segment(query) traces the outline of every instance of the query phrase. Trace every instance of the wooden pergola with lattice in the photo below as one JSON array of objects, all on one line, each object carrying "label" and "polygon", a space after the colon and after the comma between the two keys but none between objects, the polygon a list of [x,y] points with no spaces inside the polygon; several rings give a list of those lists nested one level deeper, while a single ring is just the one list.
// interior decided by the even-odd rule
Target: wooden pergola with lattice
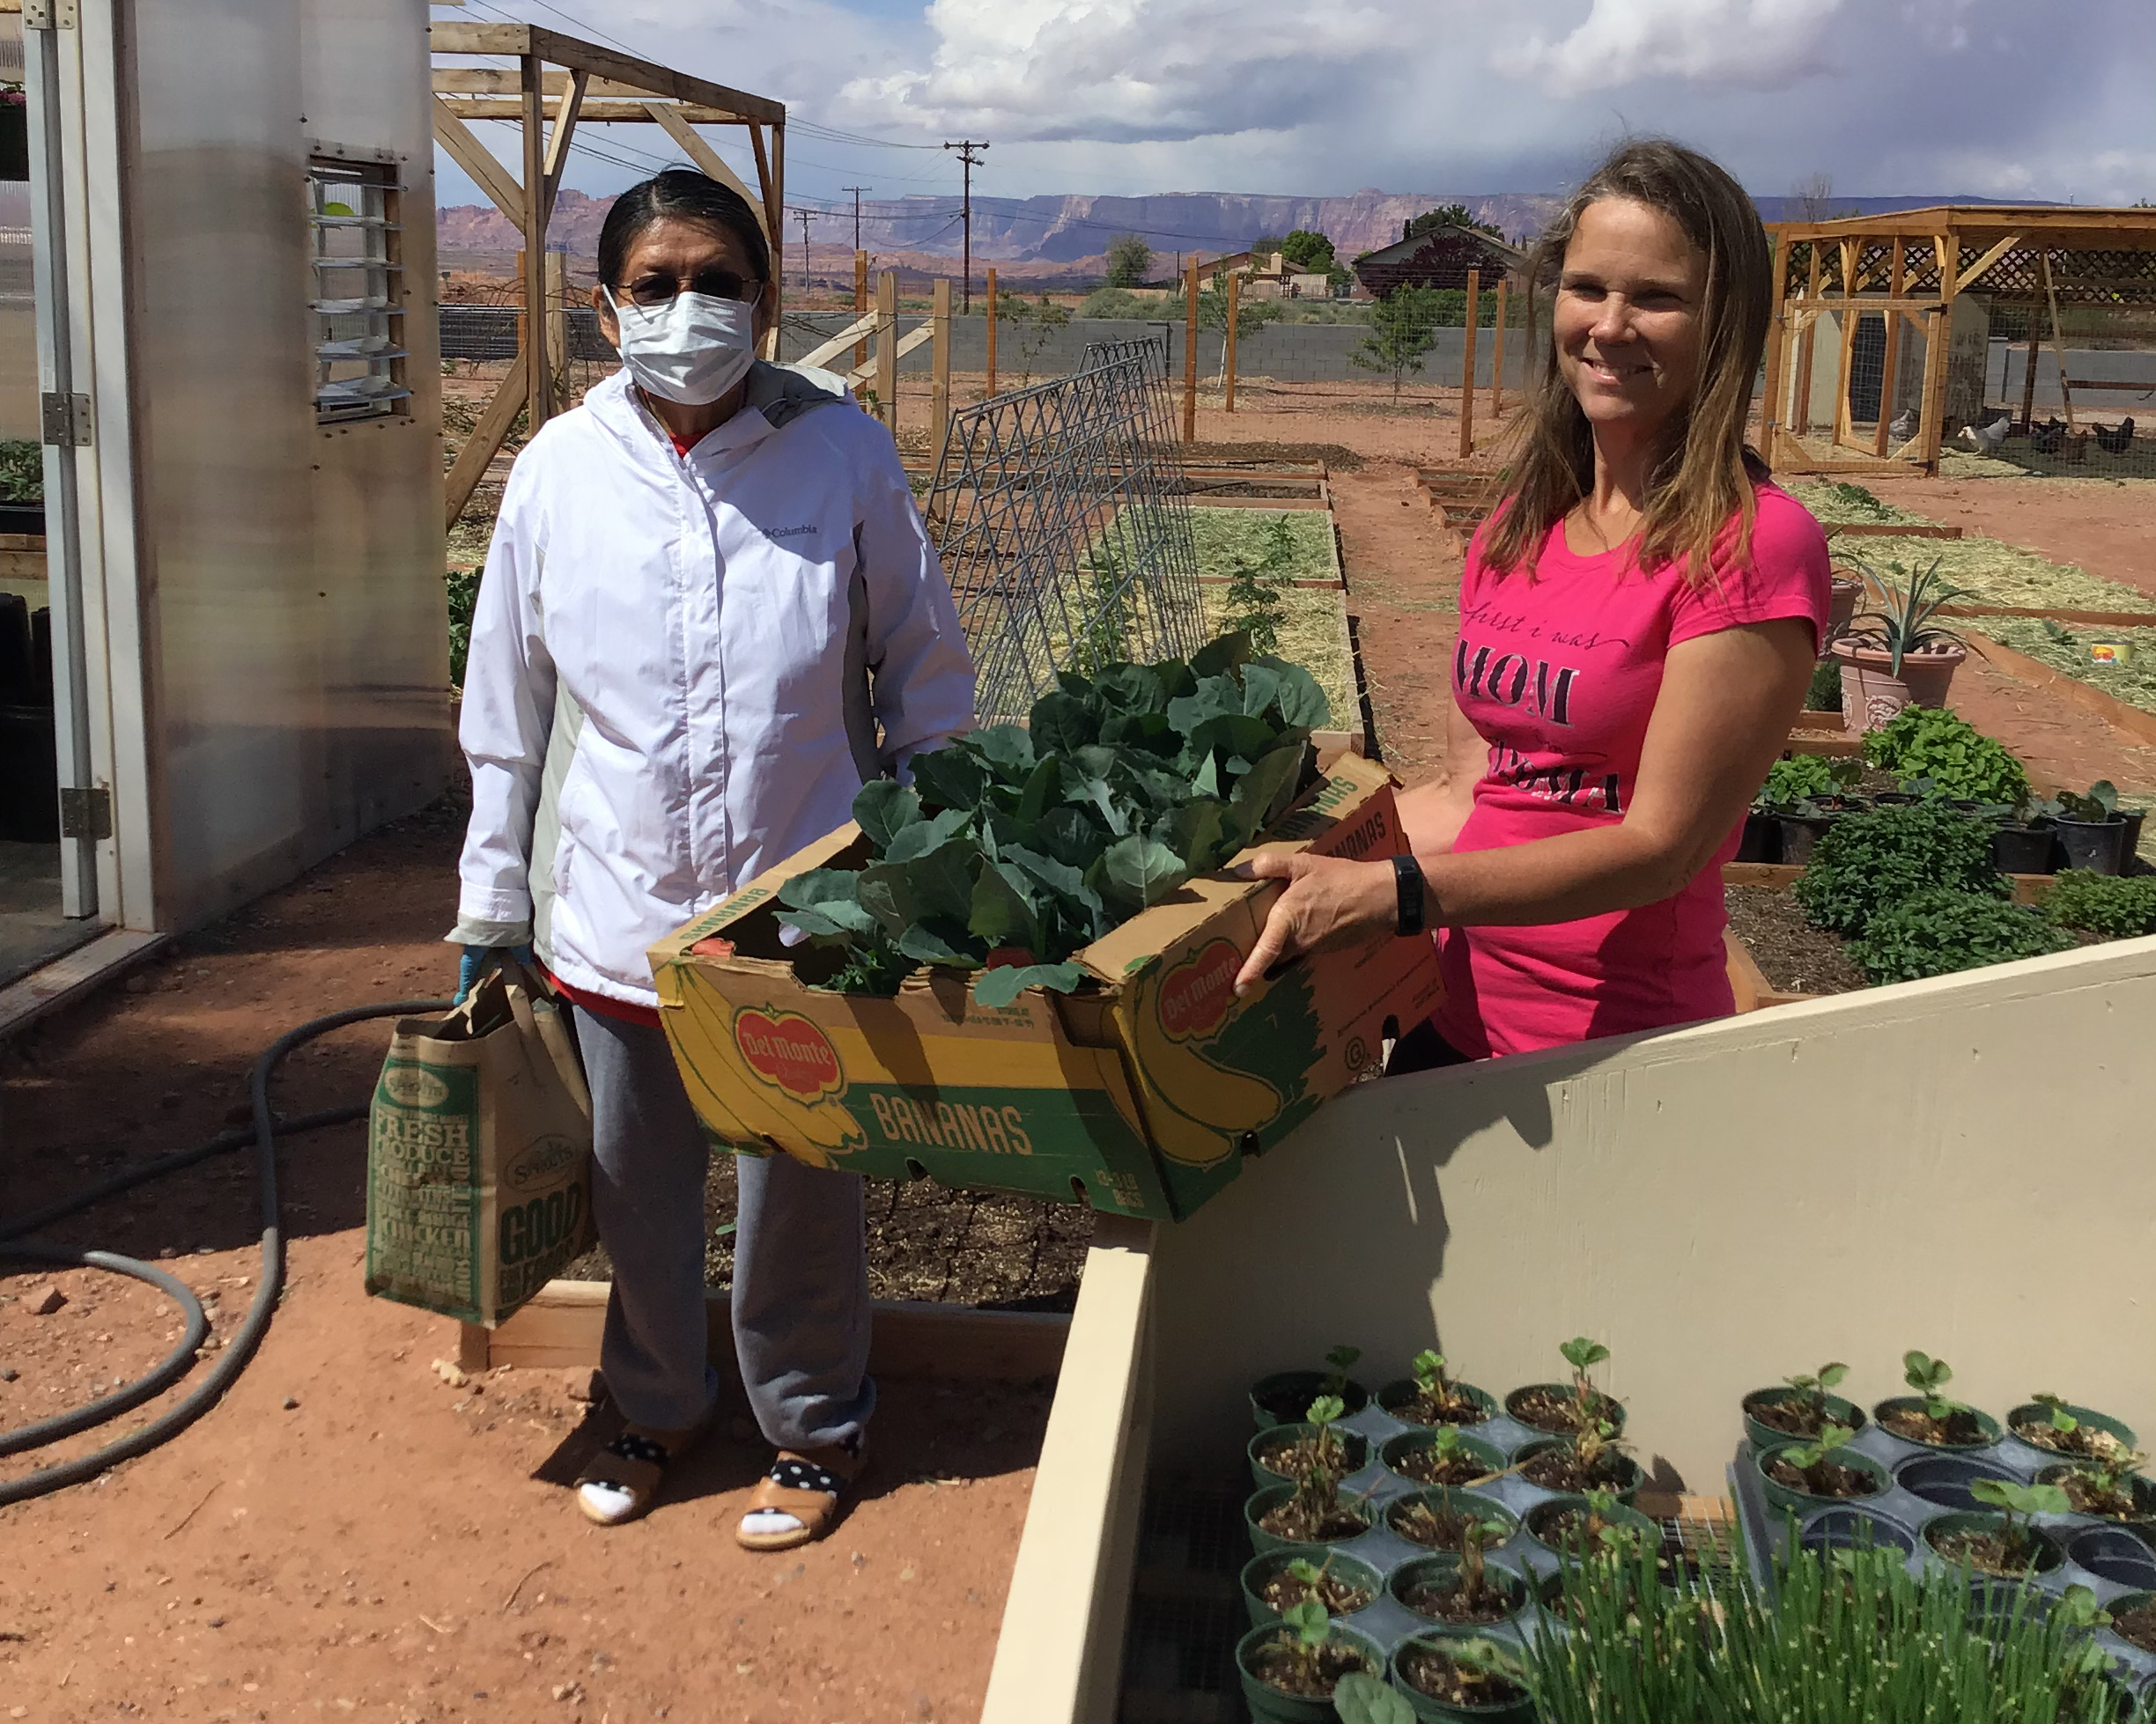
[{"label": "wooden pergola with lattice", "polygon": [[[534,314],[548,302],[545,233],[579,122],[657,123],[700,170],[735,189],[757,210],[766,239],[777,251],[783,204],[786,111],[785,105],[537,26],[502,23],[437,22],[431,26],[434,137],[519,231],[523,239],[522,269],[525,306],[520,357],[487,405],[447,478],[447,520],[454,525],[523,408],[530,433],[553,412],[559,334],[549,331],[559,320]],[[694,129],[711,125],[742,126],[748,133],[759,185],[753,192]],[[472,132],[470,122],[503,121],[520,128],[521,174],[513,173]],[[506,56],[516,63],[509,67],[461,63]]]},{"label": "wooden pergola with lattice", "polygon": [[[1775,303],[1768,344],[1759,446],[1774,468],[1790,473],[1938,472],[1942,442],[1952,431],[1948,403],[1957,298],[1981,293],[1988,306],[2026,310],[2027,352],[2019,421],[2026,433],[2033,409],[2039,346],[2047,335],[2056,358],[2069,429],[2073,424],[2072,390],[2145,389],[2145,385],[2070,376],[2058,325],[2061,306],[2156,309],[2156,209],[1960,205],[1768,226],[1774,247]],[[1851,410],[1851,372],[1859,318],[1884,319],[1879,403],[1865,430]],[[1837,378],[1831,424],[1811,425],[1815,351],[1822,320],[1830,320]],[[1904,350],[1922,354],[1922,374],[1904,435],[1895,435],[1890,407]]]}]

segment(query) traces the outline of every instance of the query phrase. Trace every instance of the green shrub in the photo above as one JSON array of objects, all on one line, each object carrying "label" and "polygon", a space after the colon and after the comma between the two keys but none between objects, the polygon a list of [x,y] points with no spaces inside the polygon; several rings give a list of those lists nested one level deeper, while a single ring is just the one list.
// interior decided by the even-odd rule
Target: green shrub
[{"label": "green shrub", "polygon": [[41,444],[26,439],[0,439],[0,502],[33,503],[43,500],[43,466]]},{"label": "green shrub", "polygon": [[2139,937],[2156,932],[2156,875],[2125,877],[2100,874],[2089,870],[2073,869],[2059,873],[2042,903],[2042,914],[2055,925],[2115,939]]},{"label": "green shrub", "polygon": [[2071,936],[2033,911],[1985,895],[1947,888],[1931,888],[1879,910],[1849,947],[1850,957],[1874,984],[1917,979],[2061,951],[2075,944]]},{"label": "green shrub", "polygon": [[1870,763],[1905,780],[1930,779],[1937,795],[1998,805],[2016,806],[2029,795],[2029,784],[2022,763],[2003,745],[1944,709],[1910,705],[1865,740],[1865,757]]},{"label": "green shrub", "polygon": [[1160,303],[1145,300],[1119,286],[1110,285],[1093,290],[1078,307],[1077,315],[1083,320],[1133,320],[1161,316],[1163,313]]},{"label": "green shrub", "polygon": [[461,689],[464,680],[476,600],[481,578],[480,570],[450,570],[444,578],[447,594],[451,687]]},{"label": "green shrub", "polygon": [[1798,755],[1776,762],[1754,804],[1761,811],[1789,811],[1804,802],[1814,802],[1842,795],[1853,786],[1861,775],[1861,763],[1852,758],[1835,758],[1816,755]]},{"label": "green shrub", "polygon": [[1841,665],[1838,660],[1829,658],[1820,661],[1813,672],[1805,698],[1805,710],[1817,711],[1840,711],[1842,708]]},{"label": "green shrub", "polygon": [[1990,862],[1990,828],[1985,822],[1940,806],[1918,804],[1880,808],[1846,816],[1834,822],[1820,838],[1809,863],[1791,890],[1813,925],[1847,936],[1861,934],[1875,914],[1929,888],[1943,888],[1992,897],[2008,896],[2011,886]]}]

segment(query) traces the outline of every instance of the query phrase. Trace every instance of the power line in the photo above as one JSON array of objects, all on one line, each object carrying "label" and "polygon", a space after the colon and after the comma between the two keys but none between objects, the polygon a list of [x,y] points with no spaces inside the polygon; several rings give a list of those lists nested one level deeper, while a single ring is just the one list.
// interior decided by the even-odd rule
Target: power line
[{"label": "power line", "polygon": [[971,267],[971,172],[979,163],[974,151],[984,151],[991,145],[986,141],[978,142],[968,139],[956,144],[946,142],[941,147],[947,151],[956,150],[964,166],[963,217],[964,231],[962,276],[963,310],[970,314]]}]

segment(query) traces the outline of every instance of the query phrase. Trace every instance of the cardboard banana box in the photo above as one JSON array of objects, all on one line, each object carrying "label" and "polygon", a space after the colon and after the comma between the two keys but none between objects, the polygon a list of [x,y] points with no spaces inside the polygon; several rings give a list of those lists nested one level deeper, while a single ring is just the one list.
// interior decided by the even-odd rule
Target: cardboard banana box
[{"label": "cardboard banana box", "polygon": [[[1433,945],[1425,939],[1392,940],[1301,959],[1239,1000],[1231,984],[1281,886],[1215,875],[1198,879],[1075,954],[1094,984],[1070,996],[1029,989],[1007,1008],[981,1006],[958,971],[920,971],[890,999],[820,991],[803,978],[773,917],[779,886],[810,868],[848,866],[867,850],[851,824],[786,859],[652,949],[661,1018],[695,1106],[714,1139],[753,1153],[779,1149],[816,1165],[1089,1204],[1110,1213],[1181,1219],[1237,1175],[1243,1156],[1271,1149],[1333,1094],[1377,1067],[1384,1038],[1429,1015],[1441,993]],[[1259,847],[1377,858],[1405,851],[1391,777],[1375,763],[1344,755]]]}]

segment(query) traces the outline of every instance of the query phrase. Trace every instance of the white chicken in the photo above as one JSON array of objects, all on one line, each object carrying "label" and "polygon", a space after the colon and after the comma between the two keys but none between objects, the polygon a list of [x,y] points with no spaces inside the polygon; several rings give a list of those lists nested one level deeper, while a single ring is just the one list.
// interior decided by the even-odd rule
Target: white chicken
[{"label": "white chicken", "polygon": [[1978,454],[1988,456],[1995,453],[2005,442],[2012,422],[2010,416],[2002,413],[1998,418],[1988,424],[1981,425],[1970,424],[1963,427],[1958,440]]},{"label": "white chicken", "polygon": [[1906,408],[1891,420],[1888,428],[1890,438],[1899,442],[1905,442],[1916,435],[1918,426],[1918,418],[1915,407]]}]

